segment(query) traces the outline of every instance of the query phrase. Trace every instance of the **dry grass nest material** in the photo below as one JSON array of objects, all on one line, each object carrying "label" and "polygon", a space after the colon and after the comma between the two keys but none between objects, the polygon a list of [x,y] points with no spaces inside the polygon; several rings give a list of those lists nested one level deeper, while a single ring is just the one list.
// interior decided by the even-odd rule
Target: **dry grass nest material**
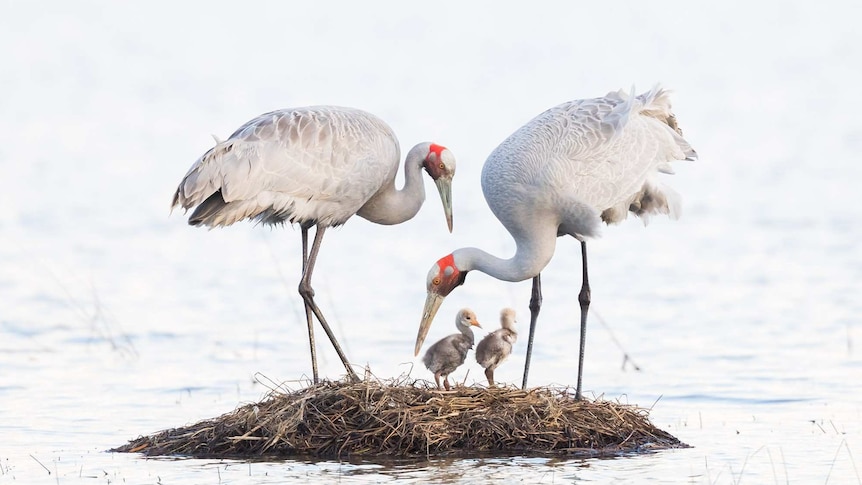
[{"label": "dry grass nest material", "polygon": [[496,453],[590,455],[615,454],[686,446],[676,438],[652,425],[645,409],[607,401],[576,400],[570,388],[535,388],[525,391],[513,388],[458,387],[450,391],[439,391],[426,381],[404,382],[367,380],[358,383],[326,382],[293,392],[272,392],[260,403],[246,405],[216,418],[138,438],[112,451],[139,452],[149,455],[182,455],[200,457],[286,457],[309,456],[325,458],[361,456],[410,457]]}]

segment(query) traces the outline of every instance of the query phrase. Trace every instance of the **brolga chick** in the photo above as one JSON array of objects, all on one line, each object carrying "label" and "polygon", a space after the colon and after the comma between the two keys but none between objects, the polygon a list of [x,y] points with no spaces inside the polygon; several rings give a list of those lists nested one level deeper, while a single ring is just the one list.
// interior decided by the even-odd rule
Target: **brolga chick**
[{"label": "brolga chick", "polygon": [[449,335],[438,341],[428,348],[423,358],[423,362],[429,371],[433,372],[437,388],[440,388],[440,377],[444,377],[443,384],[446,390],[450,390],[450,384],[447,376],[465,362],[467,352],[474,347],[474,336],[471,326],[481,327],[474,312],[466,307],[458,312],[456,319],[456,327],[460,333]]},{"label": "brolga chick", "polygon": [[479,343],[476,348],[476,360],[485,369],[485,373],[489,386],[494,386],[494,370],[511,354],[513,345],[517,339],[517,333],[515,329],[515,311],[510,308],[504,308],[500,313],[501,328],[494,331],[485,336]]}]

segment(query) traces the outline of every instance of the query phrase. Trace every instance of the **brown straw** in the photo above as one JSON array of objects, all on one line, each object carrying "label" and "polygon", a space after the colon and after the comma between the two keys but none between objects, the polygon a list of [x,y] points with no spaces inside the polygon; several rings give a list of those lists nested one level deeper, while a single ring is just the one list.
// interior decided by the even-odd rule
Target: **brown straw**
[{"label": "brown straw", "polygon": [[325,458],[356,456],[410,457],[499,453],[522,454],[604,455],[687,446],[670,434],[655,427],[649,422],[646,409],[608,401],[576,400],[570,388],[536,388],[525,391],[511,387],[456,387],[451,391],[440,391],[424,380],[408,382],[403,379],[386,382],[369,379],[359,383],[326,382],[290,393],[273,392],[260,403],[246,405],[219,417],[139,438],[111,451],[144,453],[149,456],[178,455],[201,457],[282,457],[311,456]]}]

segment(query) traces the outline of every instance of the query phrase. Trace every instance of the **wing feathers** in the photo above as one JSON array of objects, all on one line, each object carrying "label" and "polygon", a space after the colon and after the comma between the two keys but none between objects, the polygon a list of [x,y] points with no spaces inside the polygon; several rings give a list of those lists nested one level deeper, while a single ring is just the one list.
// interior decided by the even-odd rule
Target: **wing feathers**
[{"label": "wing feathers", "polygon": [[264,114],[244,124],[225,141],[219,141],[194,163],[178,187],[172,200],[172,207],[181,206],[186,209],[202,204],[192,216],[194,223],[208,225],[228,225],[245,218],[256,218],[264,223],[326,221],[334,225],[342,223],[353,214],[390,179],[394,178],[400,157],[397,139],[391,129],[380,119],[364,111],[334,107],[311,107],[276,111]]},{"label": "wing feathers", "polygon": [[[630,211],[643,219],[646,225],[651,214],[665,214],[672,218],[678,218],[681,212],[681,199],[677,193],[654,178],[657,173],[674,174],[671,163],[677,160],[694,160],[698,156],[684,137],[671,110],[670,92],[657,85],[649,91],[636,96],[633,89],[628,93],[621,90],[609,93],[606,97],[570,102],[557,107],[568,113],[566,134],[559,143],[567,143],[566,158],[559,165],[550,164],[549,172],[556,181],[572,180],[572,196],[597,208],[606,223],[621,222]],[[599,137],[589,136],[596,131],[600,133]],[[573,179],[570,174],[578,174]]]}]

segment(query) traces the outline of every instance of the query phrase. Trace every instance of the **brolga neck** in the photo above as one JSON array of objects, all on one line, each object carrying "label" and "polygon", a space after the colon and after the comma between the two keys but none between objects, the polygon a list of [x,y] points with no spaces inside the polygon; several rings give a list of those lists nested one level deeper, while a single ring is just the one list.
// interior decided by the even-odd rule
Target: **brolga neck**
[{"label": "brolga neck", "polygon": [[429,142],[414,146],[408,153],[403,164],[405,181],[404,185],[400,190],[396,189],[394,178],[386,183],[375,195],[364,204],[356,214],[372,222],[384,225],[392,225],[404,222],[414,217],[418,212],[425,200],[424,182],[422,176],[424,158],[428,151]]},{"label": "brolga neck", "polygon": [[555,230],[534,232],[527,238],[516,238],[517,249],[514,255],[508,259],[503,259],[490,254],[483,250],[472,247],[458,249],[452,253],[455,264],[461,271],[477,270],[500,280],[512,282],[522,281],[538,275],[548,263],[553,256],[556,240]]}]

